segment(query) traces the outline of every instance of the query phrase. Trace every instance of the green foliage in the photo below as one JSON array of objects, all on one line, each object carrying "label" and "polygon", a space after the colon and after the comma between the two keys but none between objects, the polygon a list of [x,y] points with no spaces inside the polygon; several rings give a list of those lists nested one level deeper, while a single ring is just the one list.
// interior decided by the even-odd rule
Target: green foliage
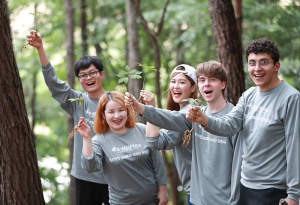
[{"label": "green foliage", "polygon": [[125,71],[121,71],[117,76],[120,78],[118,82],[119,84],[124,82],[127,86],[128,80],[129,78],[134,79],[139,79],[143,77],[139,74],[143,73],[140,71],[138,71],[134,69],[130,69],[130,68],[127,64],[125,67]]},{"label": "green foliage", "polygon": [[72,102],[77,101],[79,101],[79,106],[81,110],[81,118],[82,116],[82,107],[81,106],[83,102],[83,96],[79,97],[81,98],[73,98],[67,99]]},{"label": "green foliage", "polygon": [[135,62],[139,65],[138,66],[146,68],[148,70],[152,71],[157,72],[157,69],[156,71],[155,66],[151,66],[143,65],[141,63]]},{"label": "green foliage", "polygon": [[202,101],[200,99],[188,98],[181,101],[186,102],[188,102],[192,105],[200,106],[202,103]]}]

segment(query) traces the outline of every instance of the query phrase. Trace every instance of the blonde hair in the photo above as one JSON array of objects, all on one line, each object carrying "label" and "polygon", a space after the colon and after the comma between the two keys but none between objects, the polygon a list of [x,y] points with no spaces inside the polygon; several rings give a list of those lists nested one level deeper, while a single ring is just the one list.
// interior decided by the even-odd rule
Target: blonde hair
[{"label": "blonde hair", "polygon": [[126,128],[131,128],[135,127],[135,117],[133,109],[128,109],[125,105],[124,100],[125,96],[121,93],[116,91],[109,91],[105,93],[107,94],[103,94],[100,99],[98,105],[94,121],[94,129],[95,133],[101,133],[106,131],[110,128],[106,120],[103,116],[105,112],[106,106],[107,103],[111,100],[115,101],[121,104],[123,108],[127,110],[127,120],[125,124]]}]

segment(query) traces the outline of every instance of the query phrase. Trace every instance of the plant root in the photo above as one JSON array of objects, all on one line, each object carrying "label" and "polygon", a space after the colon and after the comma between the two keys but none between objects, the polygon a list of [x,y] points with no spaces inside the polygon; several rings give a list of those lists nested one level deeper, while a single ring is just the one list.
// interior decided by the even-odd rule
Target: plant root
[{"label": "plant root", "polygon": [[192,132],[194,128],[193,126],[191,130],[187,130],[184,132],[183,139],[182,147],[187,147],[191,139]]},{"label": "plant root", "polygon": [[[68,141],[74,137],[75,131],[79,128],[76,126],[71,132],[68,136],[68,139],[66,145],[68,145]],[[82,124],[79,125],[79,126],[80,127]]]},{"label": "plant root", "polygon": [[20,52],[22,52],[22,49],[27,47],[29,44],[30,43],[28,43],[24,44],[20,49]]}]

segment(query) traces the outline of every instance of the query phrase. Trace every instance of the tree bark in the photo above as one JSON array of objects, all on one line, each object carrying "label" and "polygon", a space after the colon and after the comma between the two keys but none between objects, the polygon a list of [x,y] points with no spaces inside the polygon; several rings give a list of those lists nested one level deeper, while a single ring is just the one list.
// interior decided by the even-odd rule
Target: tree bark
[{"label": "tree bark", "polygon": [[[67,68],[67,81],[71,88],[74,88],[75,80],[75,76],[73,68],[74,60],[74,35],[73,37],[74,29],[74,20],[73,18],[74,14],[74,10],[72,4],[72,0],[64,0],[65,12],[66,16],[65,19],[67,38],[66,46],[67,48],[67,54],[66,58]],[[71,174],[70,176],[69,197],[69,204],[71,205],[75,205],[76,201],[75,202],[76,197],[75,180],[75,179]],[[69,158],[69,167],[70,165],[69,173],[71,172],[72,166],[74,147],[74,138],[73,138],[68,141],[68,145],[70,153]],[[67,118],[68,124],[68,133],[71,133],[74,127],[74,119],[69,114]]]},{"label": "tree bark", "polygon": [[212,19],[214,29],[215,43],[217,51],[218,60],[223,64],[226,69],[228,73],[227,91],[225,95],[226,99],[235,105],[238,101],[240,97],[245,89],[245,75],[243,69],[241,43],[238,36],[238,31],[237,27],[233,8],[231,0],[209,0],[209,9],[210,15]]},{"label": "tree bark", "polygon": [[242,13],[242,0],[234,0],[234,11],[237,25],[238,33],[239,38],[242,43],[242,18],[243,18]]},{"label": "tree bark", "polygon": [[[135,70],[142,71],[142,67],[138,66],[137,62],[140,63],[141,61],[139,49],[138,32],[136,20],[137,20],[137,16],[135,6],[135,0],[125,0],[126,21],[127,33],[127,63],[130,68]],[[134,95],[137,99],[139,98],[140,90],[143,89],[143,80],[141,79],[130,79],[129,88],[129,92]]]},{"label": "tree bark", "polygon": [[13,50],[7,5],[5,0],[0,0],[0,58],[0,144],[0,204],[23,204],[38,205],[45,204],[43,197],[43,192],[40,177],[36,152],[33,138],[26,110],[22,85],[14,55]]},{"label": "tree bark", "polygon": [[32,76],[32,86],[33,92],[31,100],[31,108],[32,122],[31,129],[34,141],[35,141],[36,137],[35,138],[34,130],[36,122],[36,89],[37,85],[36,87],[37,81],[37,72],[35,71]]},{"label": "tree bark", "polygon": [[[180,64],[183,64],[184,62],[184,43],[185,42],[182,41],[178,42],[178,43],[175,48],[176,48],[176,66]],[[179,24],[175,26],[175,31],[176,39],[179,39],[183,32],[182,31],[180,27],[181,25],[180,26]]]},{"label": "tree bark", "polygon": [[84,56],[88,54],[87,37],[87,31],[86,27],[87,23],[86,16],[86,4],[85,0],[80,0],[80,9],[81,13],[80,20],[81,34],[82,44],[81,42],[82,48],[82,56]]}]

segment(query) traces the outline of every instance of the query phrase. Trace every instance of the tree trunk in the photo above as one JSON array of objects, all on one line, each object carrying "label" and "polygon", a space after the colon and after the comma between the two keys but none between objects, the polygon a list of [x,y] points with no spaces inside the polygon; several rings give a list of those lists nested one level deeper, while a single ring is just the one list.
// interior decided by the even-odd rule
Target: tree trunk
[{"label": "tree trunk", "polygon": [[[74,83],[75,83],[73,66],[74,62],[74,35],[73,37],[74,29],[74,19],[73,21],[74,10],[72,6],[72,0],[64,0],[65,10],[65,19],[67,38],[66,46],[67,48],[67,54],[66,58],[67,68],[67,81],[71,88],[74,88]],[[75,205],[76,201],[75,202],[76,196],[75,181],[74,177],[70,175],[69,197],[69,204],[71,205]],[[70,167],[69,172],[71,172],[72,166],[74,147],[74,138],[73,138],[68,141],[68,145],[70,153],[69,158],[69,165]],[[68,133],[71,133],[74,127],[74,119],[69,114],[67,118],[68,124]]]},{"label": "tree trunk", "polygon": [[[127,56],[128,54],[127,62],[128,66],[132,69],[139,70],[137,71],[142,71],[142,67],[138,66],[137,62],[140,63],[141,61],[139,49],[138,34],[137,24],[136,22],[137,16],[135,6],[135,0],[125,0],[126,21],[127,33]],[[140,92],[140,91],[143,87],[143,80],[141,79],[131,79],[129,85],[129,92],[134,95],[138,100]]]},{"label": "tree trunk", "polygon": [[86,17],[86,4],[85,0],[80,0],[80,9],[81,13],[80,20],[81,33],[82,43],[81,42],[82,48],[82,56],[84,56],[88,54],[87,37],[87,33],[86,24],[87,26]]},{"label": "tree trunk", "polygon": [[31,100],[31,107],[32,123],[31,128],[34,141],[35,141],[36,138],[35,137],[34,131],[36,120],[36,89],[37,85],[36,87],[37,81],[37,72],[35,71],[32,76],[32,86],[33,92]]},{"label": "tree trunk", "polygon": [[242,14],[242,0],[234,0],[234,11],[237,25],[238,33],[238,35],[241,42],[242,39],[242,17],[243,19]]},{"label": "tree trunk", "polygon": [[[176,45],[176,66],[180,64],[183,64],[184,62],[184,43],[185,42],[181,41]],[[175,30],[176,39],[179,39],[182,34],[181,25],[177,24],[179,25],[176,25]]]},{"label": "tree trunk", "polygon": [[227,91],[225,95],[228,101],[229,101],[235,105],[238,101],[241,95],[245,89],[245,77],[243,69],[241,43],[238,36],[238,31],[237,27],[233,8],[231,0],[209,0],[209,9],[210,15],[212,19],[214,30],[215,41],[217,52],[218,59],[224,66],[228,72]]},{"label": "tree trunk", "polygon": [[0,26],[1,30],[0,35],[0,119],[0,203],[4,205],[9,204],[39,205],[44,204],[43,193],[40,177],[36,152],[33,138],[26,110],[22,85],[14,55],[13,50],[7,5],[5,0],[0,0]]}]

